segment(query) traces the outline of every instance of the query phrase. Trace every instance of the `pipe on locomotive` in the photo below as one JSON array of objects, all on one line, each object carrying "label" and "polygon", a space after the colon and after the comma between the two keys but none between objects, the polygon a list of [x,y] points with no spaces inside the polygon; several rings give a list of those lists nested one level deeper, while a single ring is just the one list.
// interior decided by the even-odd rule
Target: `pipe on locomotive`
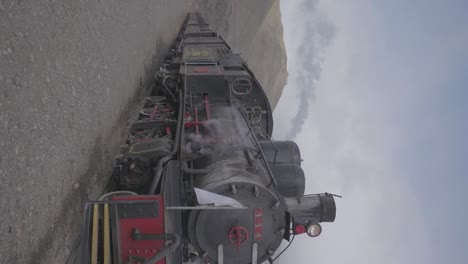
[{"label": "pipe on locomotive", "polygon": [[175,103],[176,99],[174,95],[171,91],[166,85],[166,83],[165,83],[168,78],[169,78],[168,76],[164,76],[162,83],[163,86],[168,94],[169,94]]},{"label": "pipe on locomotive", "polygon": [[[277,186],[277,182],[269,165],[265,157],[265,155],[261,146],[258,140],[255,136],[251,137],[253,138],[255,145],[257,148],[263,161],[263,162],[271,181],[270,182],[267,187],[268,187],[272,186],[270,185]],[[240,111],[242,115],[242,116],[246,122],[248,128],[251,133],[253,133],[253,131],[252,127],[249,122],[247,117],[244,112],[245,111]]]},{"label": "pipe on locomotive", "polygon": [[188,174],[198,175],[201,174],[206,174],[211,172],[213,170],[209,169],[197,169],[189,168],[187,162],[188,164],[188,161],[184,161],[183,163],[182,161],[182,171]]},{"label": "pipe on locomotive", "polygon": [[171,152],[159,160],[159,161],[155,170],[155,173],[150,187],[148,193],[150,195],[154,194],[161,178],[162,172],[163,174],[164,165],[177,154],[179,148],[181,135],[181,131],[183,126],[183,114],[185,111],[185,105],[182,90],[179,90],[179,106],[178,121],[175,138],[174,144]]},{"label": "pipe on locomotive", "polygon": [[[258,150],[263,161],[264,165],[267,170],[267,173],[271,180],[267,187],[273,186],[277,186],[277,183],[272,171],[265,157],[265,155],[261,146],[258,140],[254,135],[253,137],[252,136],[254,145]],[[228,98],[231,105],[235,105],[232,97],[232,93],[239,94],[234,91],[235,90],[233,84],[238,80],[247,80],[250,86],[248,91],[250,92],[252,88],[252,83],[247,79],[243,78],[239,78],[230,83],[228,83],[229,87],[229,98]],[[253,135],[253,129],[249,122],[247,117],[245,114],[245,106],[243,105],[240,107],[238,107],[238,110],[245,121],[248,129]]]},{"label": "pipe on locomotive", "polygon": [[153,264],[157,262],[163,258],[174,252],[180,244],[181,240],[178,234],[174,233],[169,233],[171,234],[166,234],[167,238],[165,239],[169,240],[173,240],[159,252],[152,257],[145,261],[143,264]]}]

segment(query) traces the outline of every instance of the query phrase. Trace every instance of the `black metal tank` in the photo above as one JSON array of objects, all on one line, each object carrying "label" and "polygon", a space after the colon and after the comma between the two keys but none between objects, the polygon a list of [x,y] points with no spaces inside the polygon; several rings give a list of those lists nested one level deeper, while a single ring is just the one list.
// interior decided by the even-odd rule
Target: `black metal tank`
[{"label": "black metal tank", "polygon": [[295,142],[291,141],[259,141],[262,148],[268,163],[273,164],[294,164],[301,165],[301,157],[300,150],[298,146]]},{"label": "black metal tank", "polygon": [[296,164],[275,164],[271,165],[271,169],[275,177],[277,184],[278,192],[284,197],[300,197],[304,195],[305,189],[305,177],[304,172],[300,166]]},{"label": "black metal tank", "polygon": [[260,141],[260,145],[267,160],[276,179],[279,193],[285,197],[299,197],[304,195],[305,187],[305,178],[304,173],[301,167],[301,157],[300,150],[296,143],[292,141]]}]

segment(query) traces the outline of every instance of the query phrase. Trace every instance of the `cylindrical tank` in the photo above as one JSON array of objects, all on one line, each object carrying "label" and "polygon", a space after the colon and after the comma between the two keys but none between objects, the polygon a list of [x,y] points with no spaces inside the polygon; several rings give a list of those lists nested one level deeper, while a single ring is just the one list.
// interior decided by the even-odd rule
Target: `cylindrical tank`
[{"label": "cylindrical tank", "polygon": [[[266,160],[271,164],[294,164],[301,165],[301,157],[299,148],[295,142],[291,141],[260,141],[260,145],[264,153]],[[278,149],[278,151],[275,150]]]},{"label": "cylindrical tank", "polygon": [[287,197],[300,197],[304,195],[305,187],[305,177],[304,173],[302,169],[299,165],[293,164],[274,164],[276,165],[271,165],[271,169],[275,178],[276,178],[278,191],[282,196]]},{"label": "cylindrical tank", "polygon": [[285,198],[285,201],[288,211],[294,219],[295,222],[304,224],[308,222],[333,222],[335,218],[336,214],[336,208],[333,196],[331,194],[325,193],[326,194],[307,195],[300,198]]}]

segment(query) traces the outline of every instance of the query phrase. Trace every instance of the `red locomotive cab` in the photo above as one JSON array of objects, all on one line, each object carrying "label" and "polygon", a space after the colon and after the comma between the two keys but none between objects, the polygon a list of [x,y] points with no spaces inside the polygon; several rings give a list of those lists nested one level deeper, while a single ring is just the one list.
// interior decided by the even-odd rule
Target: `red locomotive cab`
[{"label": "red locomotive cab", "polygon": [[[119,244],[118,251],[118,258],[125,263],[131,261],[143,263],[161,251],[165,245],[164,207],[164,202],[161,196],[143,196],[118,196],[113,198],[113,201],[120,201],[125,202],[116,207],[117,211],[115,215],[116,229],[118,235],[117,239]],[[165,264],[165,260],[163,257],[157,264]]]},{"label": "red locomotive cab", "polygon": [[117,263],[166,264],[166,258],[177,248],[180,243],[180,237],[176,234],[166,232],[165,219],[164,200],[161,195],[132,195],[130,196],[114,196],[111,200],[105,201],[92,202],[88,204],[86,212],[88,220],[84,231],[86,243],[83,248],[82,263],[88,263],[95,264],[100,263],[104,264]]}]

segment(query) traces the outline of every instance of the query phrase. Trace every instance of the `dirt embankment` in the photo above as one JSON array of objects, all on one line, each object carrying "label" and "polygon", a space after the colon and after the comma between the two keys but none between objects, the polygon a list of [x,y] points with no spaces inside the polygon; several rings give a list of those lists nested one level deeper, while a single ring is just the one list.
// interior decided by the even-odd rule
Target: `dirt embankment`
[{"label": "dirt embankment", "polygon": [[34,1],[0,1],[0,250],[0,263],[64,263],[81,222],[83,202],[89,198],[95,199],[105,183],[112,166],[113,155],[117,152],[128,122],[137,111],[139,97],[144,91],[175,37],[187,12],[187,2],[182,0],[100,1],[89,0],[71,1],[57,1],[38,0]]},{"label": "dirt embankment", "polygon": [[287,82],[288,73],[287,70],[287,59],[283,37],[283,28],[282,24],[279,0],[264,0],[260,1],[244,0],[200,0],[198,3],[198,10],[211,26],[221,34],[235,52],[241,53],[242,57],[247,61],[249,66],[262,85],[265,90],[273,108],[275,107]]}]

